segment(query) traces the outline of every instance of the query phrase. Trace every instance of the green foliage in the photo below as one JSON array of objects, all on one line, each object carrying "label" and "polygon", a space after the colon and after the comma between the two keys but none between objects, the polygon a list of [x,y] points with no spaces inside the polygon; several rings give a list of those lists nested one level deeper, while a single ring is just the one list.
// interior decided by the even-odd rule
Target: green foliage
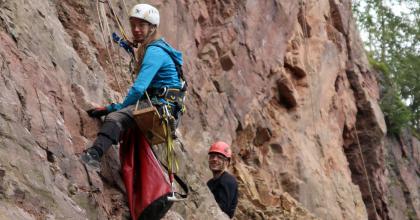
[{"label": "green foliage", "polygon": [[407,127],[412,119],[412,114],[410,110],[404,103],[399,94],[399,89],[395,88],[398,86],[390,79],[390,72],[388,67],[386,63],[375,60],[372,56],[372,54],[368,54],[369,64],[375,69],[383,74],[383,78],[380,82],[384,89],[382,97],[380,104],[382,110],[383,110],[386,121],[387,122],[388,132],[392,134],[399,134],[402,130],[402,129]]},{"label": "green foliage", "polygon": [[372,53],[368,53],[368,60],[370,65],[376,70],[382,73],[389,79],[390,71],[386,63],[378,61],[374,58]]},{"label": "green foliage", "polygon": [[417,131],[419,130],[415,130],[414,127],[411,131],[414,136],[418,139],[420,140],[420,132]]},{"label": "green foliage", "polygon": [[393,89],[390,86],[383,96],[380,104],[385,116],[386,122],[387,122],[388,132],[395,134],[399,134],[403,128],[407,127],[412,119],[412,113],[408,107],[404,103],[398,94],[398,92]]},{"label": "green foliage", "polygon": [[408,106],[413,114],[413,118],[411,121],[413,126],[420,132],[420,123],[420,56],[411,53],[403,57],[401,62],[403,65],[398,68],[400,72],[396,75],[395,79],[397,84],[400,85],[400,91],[402,98],[408,102]]},{"label": "green foliage", "polygon": [[362,34],[368,54],[370,64],[376,69],[384,75],[381,84],[384,90],[381,102],[381,107],[384,112],[390,132],[396,134],[400,132],[401,128],[411,126],[420,133],[420,42],[420,33],[419,29],[420,25],[420,0],[359,0],[353,2],[353,11]]}]

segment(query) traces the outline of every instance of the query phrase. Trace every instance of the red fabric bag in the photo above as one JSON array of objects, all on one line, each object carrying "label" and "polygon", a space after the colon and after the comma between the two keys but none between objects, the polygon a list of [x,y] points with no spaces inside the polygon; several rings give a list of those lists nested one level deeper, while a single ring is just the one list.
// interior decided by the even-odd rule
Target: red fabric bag
[{"label": "red fabric bag", "polygon": [[120,146],[120,156],[122,176],[126,189],[127,197],[131,215],[133,220],[148,220],[161,219],[171,207],[173,203],[172,201],[168,201],[167,197],[171,191],[169,179],[165,175],[164,171],[161,167],[150,146],[143,134],[138,129],[134,129],[127,132],[124,136],[123,141]]}]

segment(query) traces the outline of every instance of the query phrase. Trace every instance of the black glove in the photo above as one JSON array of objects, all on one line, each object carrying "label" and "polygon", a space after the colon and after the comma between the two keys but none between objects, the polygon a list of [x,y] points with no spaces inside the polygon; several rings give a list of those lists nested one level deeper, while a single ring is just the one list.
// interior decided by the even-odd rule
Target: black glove
[{"label": "black glove", "polygon": [[91,109],[90,109],[86,111],[90,117],[97,118],[101,117],[102,116],[107,115],[109,112],[106,107],[99,107]]}]

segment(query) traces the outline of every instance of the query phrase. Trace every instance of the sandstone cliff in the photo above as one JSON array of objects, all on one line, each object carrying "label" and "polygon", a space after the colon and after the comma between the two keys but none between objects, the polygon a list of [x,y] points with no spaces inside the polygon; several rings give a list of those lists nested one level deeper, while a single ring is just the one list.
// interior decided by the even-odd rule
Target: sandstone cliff
[{"label": "sandstone cliff", "polygon": [[[386,138],[386,124],[378,104],[379,90],[375,72],[369,68],[351,12],[350,0],[269,0],[265,1],[247,0],[194,0],[161,1],[151,0],[150,4],[157,6],[161,12],[161,32],[170,43],[184,52],[186,62],[184,67],[190,86],[186,112],[179,130],[183,145],[177,144],[182,176],[189,181],[191,193],[189,199],[173,207],[165,219],[227,219],[218,208],[205,184],[210,175],[207,166],[206,152],[210,143],[217,139],[232,143],[234,155],[232,170],[240,182],[240,198],[236,219],[418,219],[420,215],[420,167],[420,142],[412,137]],[[111,149],[103,163],[103,172],[99,175],[92,173],[89,177],[77,157],[94,138],[101,122],[88,117],[85,110],[95,104],[100,105],[121,100],[122,95],[118,88],[118,83],[125,89],[129,87],[128,58],[124,53],[111,48],[113,63],[109,61],[105,44],[100,31],[96,1],[71,0],[67,1],[50,1],[2,0],[0,7],[0,219],[127,219],[129,215],[118,171],[117,152]],[[128,30],[124,2],[113,0],[119,14]],[[108,11],[108,21],[112,30],[117,29]],[[138,1],[126,0],[127,8]],[[117,82],[112,71],[118,72]]]}]

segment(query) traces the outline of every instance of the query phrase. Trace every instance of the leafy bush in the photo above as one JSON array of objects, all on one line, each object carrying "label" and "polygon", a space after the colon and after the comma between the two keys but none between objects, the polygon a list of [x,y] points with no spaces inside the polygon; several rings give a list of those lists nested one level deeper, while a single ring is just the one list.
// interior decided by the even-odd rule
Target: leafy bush
[{"label": "leafy bush", "polygon": [[384,75],[380,83],[383,87],[383,92],[380,104],[381,108],[384,113],[389,133],[394,134],[399,134],[403,128],[408,128],[412,119],[412,114],[410,110],[403,101],[400,95],[396,84],[391,80],[390,76],[390,72],[388,67],[385,63],[375,60],[371,54],[368,54],[369,63],[372,67]]},{"label": "leafy bush", "polygon": [[[407,127],[411,127],[417,134],[420,133],[420,75],[419,71],[420,67],[420,42],[419,38],[420,34],[420,20],[418,15],[420,12],[420,1],[416,0],[392,0],[388,1],[378,0],[358,0],[353,2],[353,10],[359,28],[364,39],[365,47],[369,52],[368,54],[370,65],[384,75],[380,83],[383,88],[381,106],[386,118],[389,133],[399,134],[402,128]],[[398,8],[402,10],[394,10]]]},{"label": "leafy bush", "polygon": [[412,114],[411,112],[399,96],[398,93],[391,88],[388,88],[388,91],[384,93],[380,104],[385,116],[386,121],[389,133],[394,134],[399,134],[403,128],[407,128],[409,126],[412,119]]}]

